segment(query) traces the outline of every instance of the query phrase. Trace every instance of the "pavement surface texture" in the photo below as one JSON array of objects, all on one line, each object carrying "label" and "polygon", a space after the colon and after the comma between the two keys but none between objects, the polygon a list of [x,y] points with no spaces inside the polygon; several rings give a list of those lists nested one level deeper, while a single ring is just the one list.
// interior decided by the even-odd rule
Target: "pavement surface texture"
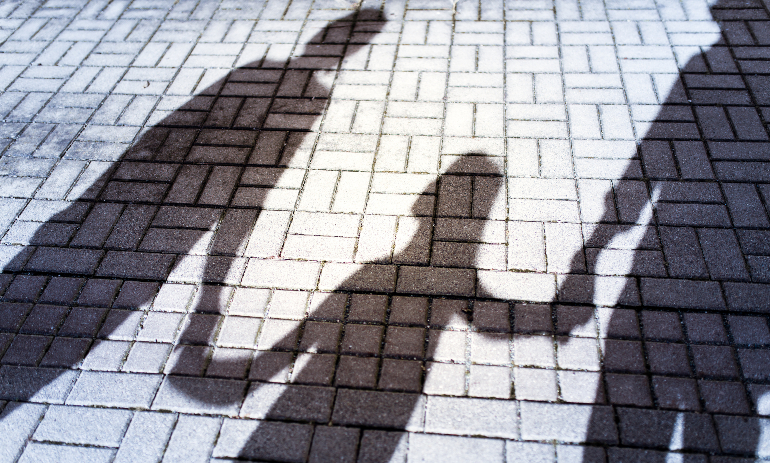
[{"label": "pavement surface texture", "polygon": [[0,462],[167,462],[242,461],[329,462],[534,462],[745,463],[770,456],[770,0],[492,0],[488,1],[200,0],[1,0],[0,13]]}]

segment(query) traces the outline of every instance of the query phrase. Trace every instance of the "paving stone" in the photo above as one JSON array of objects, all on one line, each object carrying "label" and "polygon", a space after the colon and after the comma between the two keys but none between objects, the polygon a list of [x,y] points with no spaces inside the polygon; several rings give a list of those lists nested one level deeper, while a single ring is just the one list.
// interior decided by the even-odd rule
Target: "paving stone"
[{"label": "paving stone", "polygon": [[467,461],[478,458],[487,461],[504,461],[504,441],[491,439],[436,435],[415,433],[409,435],[409,461],[450,461],[454,462]]},{"label": "paving stone", "polygon": [[[766,416],[770,236],[768,145],[768,17],[759,3],[576,3],[456,2],[451,7],[411,2],[351,6],[301,2],[254,4],[237,0],[218,4],[58,3],[12,2],[0,7],[0,117],[1,231],[0,398],[134,414],[120,449],[30,441],[20,461],[185,460],[333,460],[680,461],[734,463],[770,457],[760,439],[767,424],[749,413]],[[461,425],[476,422],[485,405],[469,406],[464,422],[436,417],[432,402],[517,405],[521,440],[481,439]],[[32,427],[21,425],[10,458],[16,460]],[[482,422],[487,437],[504,421]],[[153,405],[164,412],[129,412]]]},{"label": "paving stone", "polygon": [[545,440],[556,439],[566,442],[592,442],[613,443],[618,441],[617,433],[610,408],[605,406],[591,406],[521,402],[521,422],[522,438],[526,440]]},{"label": "paving stone", "polygon": [[16,460],[37,426],[45,411],[45,405],[11,402],[5,406],[0,417],[0,426],[3,430],[2,434],[2,453],[0,453],[0,457],[3,461],[11,462]]},{"label": "paving stone", "polygon": [[307,421],[323,423],[328,421],[331,414],[335,391],[331,388],[312,387],[263,383],[253,383],[249,389],[240,411],[240,416],[261,419],[280,419],[296,421]]},{"label": "paving stone", "polygon": [[[656,447],[668,446],[676,432],[681,433],[680,444],[682,450],[709,451],[717,451],[718,447],[714,428],[708,415],[681,412],[681,416],[675,412],[635,409],[618,409],[621,443],[628,445]],[[649,429],[650,432],[639,433],[637,429]]]},{"label": "paving stone", "polygon": [[17,400],[24,401],[31,400],[44,403],[63,403],[78,375],[77,371],[58,369],[9,366],[0,366],[0,397],[6,400]]},{"label": "paving stone", "polygon": [[242,381],[202,378],[167,376],[163,381],[153,401],[152,408],[156,410],[167,410],[183,412],[194,412],[198,413],[205,412],[232,415],[236,414],[245,394],[246,382]]},{"label": "paving stone", "polygon": [[349,462],[355,462],[360,430],[353,428],[327,427],[317,427],[314,434],[308,462],[324,462],[328,461]]},{"label": "paving stone", "polygon": [[163,457],[163,461],[178,462],[201,462],[208,461],[214,448],[214,444],[221,427],[222,419],[217,417],[180,415],[174,429]]},{"label": "paving stone", "polygon": [[358,462],[363,463],[368,463],[390,459],[390,461],[402,463],[406,461],[408,448],[408,434],[404,432],[394,432],[371,430],[365,430],[362,435],[359,449]]},{"label": "paving stone", "polygon": [[423,417],[419,410],[423,408],[424,397],[414,394],[381,392],[346,389],[339,389],[331,421],[335,424],[361,426],[367,425],[395,429],[420,429],[423,425]]},{"label": "paving stone", "polygon": [[506,444],[506,461],[515,462],[525,462],[550,463],[555,461],[555,455],[554,446],[549,444],[529,443],[508,441]]},{"label": "paving stone", "polygon": [[145,461],[160,461],[162,457],[177,417],[173,414],[168,414],[149,412],[136,412],[121,443],[121,445],[115,458],[116,462],[127,462],[140,460]]},{"label": "paving stone", "polygon": [[310,448],[313,431],[311,425],[288,423],[225,419],[213,454],[216,457],[245,457],[251,459],[278,459],[291,462],[301,462],[306,460]]},{"label": "paving stone", "polygon": [[47,461],[85,461],[97,463],[100,462],[108,462],[112,460],[115,452],[114,449],[86,447],[80,447],[35,443],[30,443],[19,460],[24,462]]},{"label": "paving stone", "polygon": [[161,379],[158,375],[143,375],[122,373],[92,372],[85,371],[80,375],[67,399],[67,405],[82,405],[129,408],[149,408]]},{"label": "paving stone", "polygon": [[35,440],[49,441],[112,447],[118,447],[134,412],[122,410],[116,410],[63,406],[57,405],[49,408],[33,436]]},{"label": "paving stone", "polygon": [[425,428],[427,432],[448,434],[493,437],[499,437],[511,439],[518,439],[519,434],[518,427],[516,402],[510,401],[475,399],[449,398],[432,396],[428,398],[425,422]]}]

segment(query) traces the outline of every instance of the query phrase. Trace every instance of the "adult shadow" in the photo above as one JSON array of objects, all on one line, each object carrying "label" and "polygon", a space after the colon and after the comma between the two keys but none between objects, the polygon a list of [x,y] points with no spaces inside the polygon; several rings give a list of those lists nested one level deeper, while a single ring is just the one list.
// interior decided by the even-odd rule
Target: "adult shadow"
[{"label": "adult shadow", "polygon": [[[73,371],[87,358],[106,358],[93,352],[111,343],[97,339],[123,339],[138,330],[145,310],[166,281],[202,283],[177,338],[185,345],[173,352],[168,374],[199,374],[207,367],[229,372],[241,367],[242,360],[212,357],[210,346],[221,323],[221,311],[231,286],[243,274],[248,237],[266,209],[291,211],[299,192],[295,177],[293,189],[284,189],[285,173],[293,167],[307,168],[311,149],[331,94],[326,73],[338,71],[342,59],[359,52],[384,26],[379,11],[364,9],[330,23],[305,44],[304,53],[287,61],[259,60],[227,73],[150,128],[101,175],[82,179],[89,184],[66,208],[43,223],[7,263],[2,273],[15,276],[6,291],[0,318],[3,332],[11,333],[0,371],[0,395],[10,401],[53,400],[47,392],[73,380]],[[76,144],[64,157],[87,160],[110,159],[95,146]],[[180,390],[203,404],[225,404],[228,399],[212,394]],[[274,192],[283,193],[284,204],[275,207],[266,203]],[[263,246],[255,255],[273,255]],[[96,362],[93,369],[112,369]]]},{"label": "adult shadow", "polygon": [[[711,13],[720,28],[720,40],[705,52],[697,53],[684,65],[656,117],[646,118],[644,105],[631,108],[635,121],[652,121],[619,179],[614,181],[600,204],[589,202],[602,212],[592,228],[584,228],[584,245],[571,261],[572,273],[560,279],[558,301],[587,305],[558,313],[558,330],[563,334],[598,329],[602,338],[603,363],[593,403],[613,405],[594,407],[586,434],[586,442],[615,445],[608,450],[610,461],[669,461],[668,450],[750,456],[767,452],[759,449],[761,428],[752,399],[757,400],[767,388],[758,384],[768,380],[767,365],[760,352],[744,348],[768,343],[768,339],[750,334],[751,330],[767,331],[766,319],[743,316],[768,311],[767,282],[768,222],[766,207],[768,172],[767,132],[755,107],[768,101],[766,77],[752,75],[758,63],[753,61],[755,40],[747,31],[759,26],[740,19],[767,19],[767,12],[758,5],[720,1],[711,7]],[[587,144],[578,156],[616,158],[605,162],[619,164],[617,149]],[[583,459],[593,461],[595,454],[587,452]],[[616,308],[594,310],[595,305]],[[559,345],[566,348],[567,337]]]}]

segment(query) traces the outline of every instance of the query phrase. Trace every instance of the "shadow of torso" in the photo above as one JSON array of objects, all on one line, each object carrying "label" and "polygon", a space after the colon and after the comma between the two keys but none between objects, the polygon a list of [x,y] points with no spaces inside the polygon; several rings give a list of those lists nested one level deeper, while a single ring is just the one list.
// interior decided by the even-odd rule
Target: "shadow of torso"
[{"label": "shadow of torso", "polygon": [[[720,1],[710,8],[721,29],[720,41],[689,58],[676,79],[655,78],[660,92],[670,83],[657,114],[648,117],[644,104],[630,108],[637,127],[647,128],[620,177],[613,182],[600,202],[586,202],[603,212],[591,229],[584,228],[585,246],[573,256],[570,273],[559,283],[559,302],[618,308],[587,310],[557,320],[560,332],[569,333],[590,328],[599,332],[602,354],[601,377],[596,377],[594,403],[613,406],[595,406],[586,433],[585,441],[620,446],[609,450],[609,459],[640,459],[633,447],[660,450],[645,452],[645,461],[667,461],[669,450],[754,456],[760,451],[760,424],[752,401],[762,395],[747,382],[768,380],[760,365],[745,363],[751,354],[736,348],[748,347],[740,330],[756,322],[767,330],[765,319],[741,317],[769,309],[765,289],[751,283],[767,281],[751,254],[767,252],[759,242],[767,239],[768,218],[760,199],[767,179],[767,134],[755,107],[768,99],[761,78],[747,76],[753,63],[741,60],[752,56],[753,39],[736,31],[746,30],[746,22],[726,20],[766,16],[766,11]],[[640,103],[655,103],[655,99],[636,95]]]}]

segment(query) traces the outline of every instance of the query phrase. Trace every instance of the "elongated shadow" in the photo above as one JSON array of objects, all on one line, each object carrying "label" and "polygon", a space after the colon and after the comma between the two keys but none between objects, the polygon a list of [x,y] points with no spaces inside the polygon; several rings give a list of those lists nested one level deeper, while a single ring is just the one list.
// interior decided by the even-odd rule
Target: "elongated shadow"
[{"label": "elongated shadow", "polygon": [[[227,285],[240,278],[245,264],[244,252],[248,239],[272,192],[286,193],[282,198],[295,197],[284,209],[291,210],[299,190],[282,189],[283,174],[291,166],[307,167],[310,151],[330,95],[323,74],[336,71],[344,57],[353,55],[383,28],[379,11],[363,10],[328,24],[307,43],[304,54],[286,62],[256,61],[226,74],[157,123],[66,208],[44,223],[2,271],[16,276],[6,294],[6,300],[33,300],[46,287],[40,299],[49,304],[6,304],[1,315],[3,330],[16,333],[0,369],[0,394],[4,399],[25,401],[49,389],[93,350],[106,346],[93,338],[114,338],[127,328],[137,330],[139,309],[146,306],[171,274],[177,282],[203,282],[179,339],[188,346],[174,353],[176,365],[171,373],[196,374],[210,362],[210,348],[217,328],[216,317],[228,296]],[[95,148],[77,144],[65,156],[92,160]],[[199,393],[194,398],[204,403],[221,404],[228,399]],[[211,364],[223,372],[241,367],[215,358]],[[36,283],[39,287],[32,296],[23,292]],[[100,307],[110,307],[122,282],[125,278],[112,311]]]},{"label": "elongated shadow", "polygon": [[[596,406],[587,430],[586,442],[621,446],[608,449],[610,461],[643,458],[633,447],[647,449],[643,461],[666,462],[668,450],[755,456],[761,431],[750,398],[750,382],[769,379],[758,364],[741,364],[734,346],[740,329],[723,311],[741,312],[768,311],[767,290],[749,282],[766,280],[758,266],[759,258],[744,254],[764,253],[756,243],[770,238],[763,185],[768,179],[767,133],[754,106],[768,99],[764,78],[744,75],[753,64],[740,58],[752,56],[752,49],[736,45],[753,45],[753,38],[734,34],[739,27],[749,31],[744,21],[720,21],[729,18],[767,17],[767,12],[721,1],[710,8],[724,38],[708,50],[689,59],[655,118],[645,119],[645,105],[631,108],[636,121],[652,120],[634,158],[603,198],[603,214],[572,261],[572,269],[584,269],[564,278],[559,284],[559,301],[617,307],[607,321],[598,316],[604,342],[602,373],[594,403],[613,405],[612,409]],[[558,322],[561,333],[593,325],[597,320],[593,310],[576,311]],[[613,413],[619,426],[617,438],[611,418]],[[755,320],[767,330],[766,321]]]}]

